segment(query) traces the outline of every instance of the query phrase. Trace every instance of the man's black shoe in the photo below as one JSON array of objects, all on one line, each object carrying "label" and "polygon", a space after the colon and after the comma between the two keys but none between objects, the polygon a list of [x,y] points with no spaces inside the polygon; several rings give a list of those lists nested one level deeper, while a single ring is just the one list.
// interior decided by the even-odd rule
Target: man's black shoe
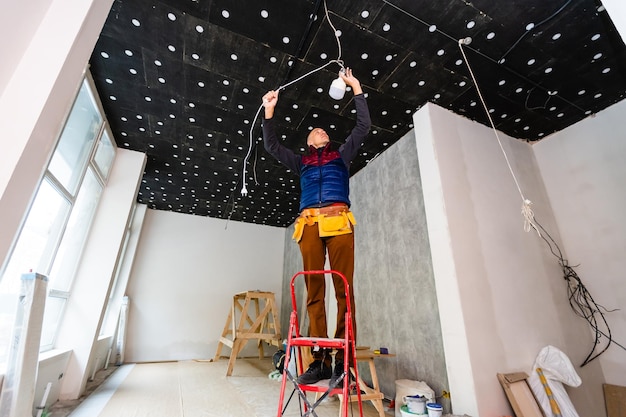
[{"label": "man's black shoe", "polygon": [[306,372],[299,376],[297,380],[299,384],[307,385],[314,384],[322,380],[330,378],[332,373],[331,367],[325,364],[320,360],[315,360],[309,367]]},{"label": "man's black shoe", "polygon": [[[330,378],[329,386],[337,388],[342,386],[343,377],[344,369],[344,362],[342,361],[336,361],[334,369],[331,377]],[[335,385],[332,384],[337,384]]]}]

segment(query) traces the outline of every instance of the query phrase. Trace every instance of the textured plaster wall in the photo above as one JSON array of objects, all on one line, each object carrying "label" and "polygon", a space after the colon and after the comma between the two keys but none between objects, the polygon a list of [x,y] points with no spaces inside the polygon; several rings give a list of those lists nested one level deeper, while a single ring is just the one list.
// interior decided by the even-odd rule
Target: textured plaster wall
[{"label": "textured plaster wall", "polygon": [[[448,388],[446,370],[424,208],[414,133],[410,132],[351,179],[351,201],[357,224],[355,232],[355,274],[356,320],[358,328],[358,346],[386,347],[397,356],[378,359],[376,366],[381,389],[389,399],[395,396],[395,380],[406,379],[425,381],[439,395]],[[286,234],[282,316],[283,327],[287,329],[290,307],[288,281],[293,274],[302,269],[299,248],[290,238],[294,227],[290,227]],[[370,377],[365,367],[360,368],[366,382]],[[443,406],[449,406],[444,398]]]}]

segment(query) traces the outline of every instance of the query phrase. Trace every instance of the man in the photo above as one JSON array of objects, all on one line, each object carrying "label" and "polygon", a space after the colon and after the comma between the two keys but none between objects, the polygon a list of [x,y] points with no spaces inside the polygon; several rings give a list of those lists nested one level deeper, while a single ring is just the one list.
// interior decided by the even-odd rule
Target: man
[{"label": "man", "polygon": [[[344,274],[348,283],[354,335],[356,341],[356,325],[353,287],[354,253],[353,216],[349,209],[349,166],[357,154],[370,129],[371,122],[367,103],[359,80],[353,76],[351,68],[346,68],[345,72],[341,71],[338,75],[352,88],[357,114],[357,123],[345,141],[337,150],[331,143],[328,134],[321,128],[312,129],[307,138],[308,152],[304,155],[297,155],[279,142],[275,131],[273,117],[278,98],[278,91],[270,91],[263,96],[264,110],[263,132],[265,149],[276,159],[300,176],[301,193],[300,208],[301,213],[295,225],[294,239],[299,243],[305,271],[323,270],[327,252],[331,268]],[[325,280],[323,275],[305,275],[307,294],[307,309],[310,321],[309,337],[328,338],[324,297],[325,293]],[[331,370],[331,359],[327,351],[318,348],[312,352],[314,360],[306,372],[298,377],[299,384],[313,384],[323,379],[331,378],[330,385],[338,383],[343,373],[344,351],[338,351],[335,357],[335,368]],[[346,299],[343,279],[333,275],[338,310],[335,338],[345,338],[345,327]]]}]

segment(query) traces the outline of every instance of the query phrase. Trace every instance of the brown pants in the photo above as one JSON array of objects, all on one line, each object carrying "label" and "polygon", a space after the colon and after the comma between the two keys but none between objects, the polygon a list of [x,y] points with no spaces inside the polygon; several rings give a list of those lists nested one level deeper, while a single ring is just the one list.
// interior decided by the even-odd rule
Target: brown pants
[{"label": "brown pants", "polygon": [[[325,266],[326,253],[328,253],[330,268],[340,272],[345,275],[349,286],[349,293],[353,327],[354,340],[356,340],[356,321],[353,285],[354,259],[354,233],[320,238],[317,224],[313,225],[305,225],[303,234],[299,244],[303,260],[304,271],[323,270]],[[305,280],[307,291],[307,309],[310,322],[309,337],[328,337],[325,304],[325,280],[323,275],[305,275]],[[345,338],[346,326],[345,318],[346,308],[346,301],[344,283],[340,277],[333,275],[333,282],[337,303],[337,325],[334,338]],[[324,352],[313,352],[314,359],[323,359]],[[343,360],[343,351],[336,353],[336,360]]]}]

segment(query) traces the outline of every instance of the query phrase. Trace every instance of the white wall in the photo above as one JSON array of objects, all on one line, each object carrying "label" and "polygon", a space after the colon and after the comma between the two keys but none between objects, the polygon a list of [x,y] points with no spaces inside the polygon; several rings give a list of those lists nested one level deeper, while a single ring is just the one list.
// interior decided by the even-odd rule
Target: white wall
[{"label": "white wall", "polygon": [[112,0],[54,0],[48,1],[40,0],[36,2],[16,2],[30,5],[21,7],[15,6],[3,7],[1,23],[12,21],[5,27],[14,28],[18,25],[22,28],[1,39],[11,41],[2,43],[26,48],[19,51],[11,47],[6,47],[8,63],[5,71],[4,54],[0,82],[0,130],[4,138],[12,138],[3,142],[0,164],[0,217],[2,221],[2,232],[0,236],[0,264],[5,260],[42,173],[66,116],[78,90],[93,48],[112,4]]},{"label": "white wall", "polygon": [[603,4],[606,8],[613,22],[621,36],[623,40],[626,39],[626,3],[622,0],[603,0]]},{"label": "white wall", "polygon": [[[522,201],[491,129],[455,115],[430,103],[414,116],[419,159],[437,290],[453,409],[454,413],[488,417],[511,413],[510,406],[496,378],[496,373],[530,371],[539,350],[546,345],[553,345],[565,352],[575,365],[584,359],[592,341],[586,326],[570,309],[566,296],[564,279],[556,260],[536,233],[523,231]],[[532,201],[536,217],[555,239],[561,240],[531,146],[525,143],[500,134],[505,149],[524,195]],[[599,364],[593,363],[582,369],[576,368],[584,382],[581,387],[569,392],[581,415],[593,415],[595,405],[603,403],[602,388],[603,377]]]},{"label": "white wall", "polygon": [[[547,189],[569,262],[575,269],[596,302],[609,310],[621,309],[606,315],[614,340],[624,346],[626,342],[626,281],[623,274],[626,269],[626,219],[624,215],[626,204],[626,137],[623,126],[626,115],[626,100],[603,111],[594,118],[588,118],[571,127],[541,141],[533,147]],[[626,351],[615,344],[599,357],[607,383],[626,386]],[[607,345],[607,338],[602,338],[601,349]],[[584,347],[591,349],[587,342]]]},{"label": "white wall", "polygon": [[[161,211],[147,210],[127,291],[130,301],[125,362],[138,362],[213,358],[235,294],[249,290],[258,290],[274,292],[280,305],[285,229]],[[231,349],[226,348],[222,353],[228,355]]]}]

